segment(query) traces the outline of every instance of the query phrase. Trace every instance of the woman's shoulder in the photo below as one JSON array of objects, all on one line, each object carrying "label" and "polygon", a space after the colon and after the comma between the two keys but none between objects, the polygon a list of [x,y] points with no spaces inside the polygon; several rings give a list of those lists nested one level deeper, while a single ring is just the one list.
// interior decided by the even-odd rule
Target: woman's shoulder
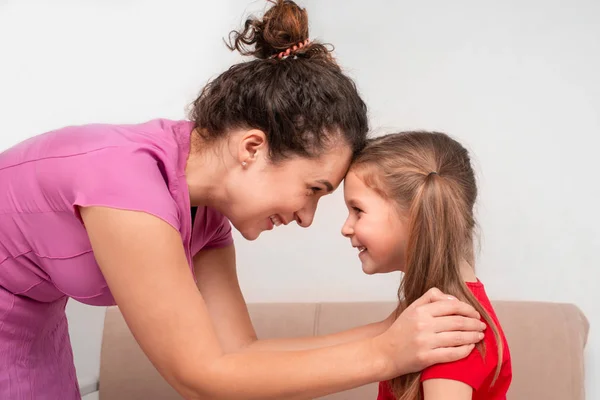
[{"label": "woman's shoulder", "polygon": [[121,159],[113,156],[113,152],[125,151],[148,150],[154,157],[164,159],[177,159],[180,142],[181,131],[187,131],[188,139],[191,128],[189,121],[176,121],[164,119],[156,119],[145,122],[134,124],[114,124],[96,123],[68,126],[38,134],[23,141],[0,153],[0,171],[27,163],[53,159],[74,160],[81,162],[85,162],[86,155],[97,152],[101,152],[108,158],[113,158],[115,162],[126,163],[128,158]]},{"label": "woman's shoulder", "polygon": [[39,193],[40,201],[35,203],[39,212],[59,209],[63,211],[80,207],[98,205],[130,210],[147,212],[160,217],[178,229],[187,194],[184,175],[186,153],[189,149],[184,140],[191,132],[190,122],[158,119],[139,124],[124,125],[108,124],[92,124],[66,127],[33,137],[0,154],[0,173],[4,182],[14,189],[13,193],[22,194],[24,203],[27,197]]}]

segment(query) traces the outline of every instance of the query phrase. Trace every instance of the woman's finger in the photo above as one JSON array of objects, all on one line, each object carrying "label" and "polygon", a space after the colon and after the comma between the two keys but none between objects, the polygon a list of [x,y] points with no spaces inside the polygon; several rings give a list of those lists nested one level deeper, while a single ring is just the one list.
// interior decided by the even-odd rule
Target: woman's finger
[{"label": "woman's finger", "polygon": [[474,348],[474,344],[462,346],[456,347],[444,347],[435,349],[428,353],[426,360],[427,365],[452,362],[462,359],[470,354]]},{"label": "woman's finger", "polygon": [[478,343],[484,338],[484,334],[481,332],[457,331],[451,332],[442,332],[435,335],[433,339],[433,346],[436,350],[438,348],[453,347],[459,347]]},{"label": "woman's finger", "polygon": [[461,301],[453,300],[444,300],[442,301],[438,301],[421,306],[422,311],[428,312],[431,316],[436,317],[454,315],[461,315],[467,317],[474,318],[479,320],[480,316],[478,312],[470,305]]},{"label": "woman's finger", "polygon": [[486,329],[486,324],[474,318],[471,318],[459,316],[442,316],[434,319],[434,332],[437,333],[441,332],[460,331],[470,331],[475,332],[482,331]]},{"label": "woman's finger", "polygon": [[412,307],[416,307],[432,303],[439,301],[445,300],[456,299],[453,297],[445,294],[436,288],[431,288],[424,294],[410,305]]}]

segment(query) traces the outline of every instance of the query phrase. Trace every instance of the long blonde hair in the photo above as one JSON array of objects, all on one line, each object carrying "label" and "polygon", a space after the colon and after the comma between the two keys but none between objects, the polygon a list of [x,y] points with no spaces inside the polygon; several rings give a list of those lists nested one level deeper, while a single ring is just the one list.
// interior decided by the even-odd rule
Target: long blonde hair
[{"label": "long blonde hair", "polygon": [[[371,140],[355,160],[352,169],[359,174],[367,185],[384,197],[394,201],[402,212],[408,215],[409,236],[407,245],[405,273],[398,292],[399,304],[397,310],[398,315],[433,286],[471,305],[478,311],[493,333],[497,344],[499,362],[495,372],[493,383],[499,375],[503,351],[502,344],[498,328],[489,314],[467,287],[460,274],[460,263],[465,259],[473,266],[473,234],[475,226],[473,211],[477,194],[477,186],[468,151],[459,143],[444,133],[416,131],[385,135]],[[390,386],[397,399],[404,400],[417,400],[421,398],[420,373],[413,373],[390,380]],[[481,343],[476,347],[485,356],[485,345]]]}]

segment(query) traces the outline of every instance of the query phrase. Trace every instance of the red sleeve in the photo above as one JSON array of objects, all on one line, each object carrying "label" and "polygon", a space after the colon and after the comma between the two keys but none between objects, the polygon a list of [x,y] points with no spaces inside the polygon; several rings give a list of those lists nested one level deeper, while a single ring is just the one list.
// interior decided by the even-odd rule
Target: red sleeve
[{"label": "red sleeve", "polygon": [[421,382],[431,379],[448,379],[462,382],[471,386],[474,390],[478,390],[487,377],[494,372],[498,362],[497,353],[497,349],[493,342],[495,342],[494,335],[490,332],[486,334],[484,341],[486,346],[485,359],[476,347],[467,357],[452,363],[437,364],[423,370],[421,376]]},{"label": "red sleeve", "polygon": [[396,400],[389,387],[389,383],[386,381],[384,382],[379,382],[379,387],[377,400]]}]

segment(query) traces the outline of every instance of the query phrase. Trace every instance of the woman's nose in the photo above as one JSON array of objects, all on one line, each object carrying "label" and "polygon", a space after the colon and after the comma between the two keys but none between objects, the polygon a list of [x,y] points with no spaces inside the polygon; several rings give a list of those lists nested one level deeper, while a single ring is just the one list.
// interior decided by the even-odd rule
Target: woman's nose
[{"label": "woman's nose", "polygon": [[312,224],[314,217],[314,211],[315,210],[311,211],[302,210],[295,213],[294,214],[294,218],[299,226],[306,228],[308,227]]},{"label": "woman's nose", "polygon": [[303,208],[294,213],[294,218],[299,226],[306,228],[312,224],[318,203],[318,200],[308,204]]}]

